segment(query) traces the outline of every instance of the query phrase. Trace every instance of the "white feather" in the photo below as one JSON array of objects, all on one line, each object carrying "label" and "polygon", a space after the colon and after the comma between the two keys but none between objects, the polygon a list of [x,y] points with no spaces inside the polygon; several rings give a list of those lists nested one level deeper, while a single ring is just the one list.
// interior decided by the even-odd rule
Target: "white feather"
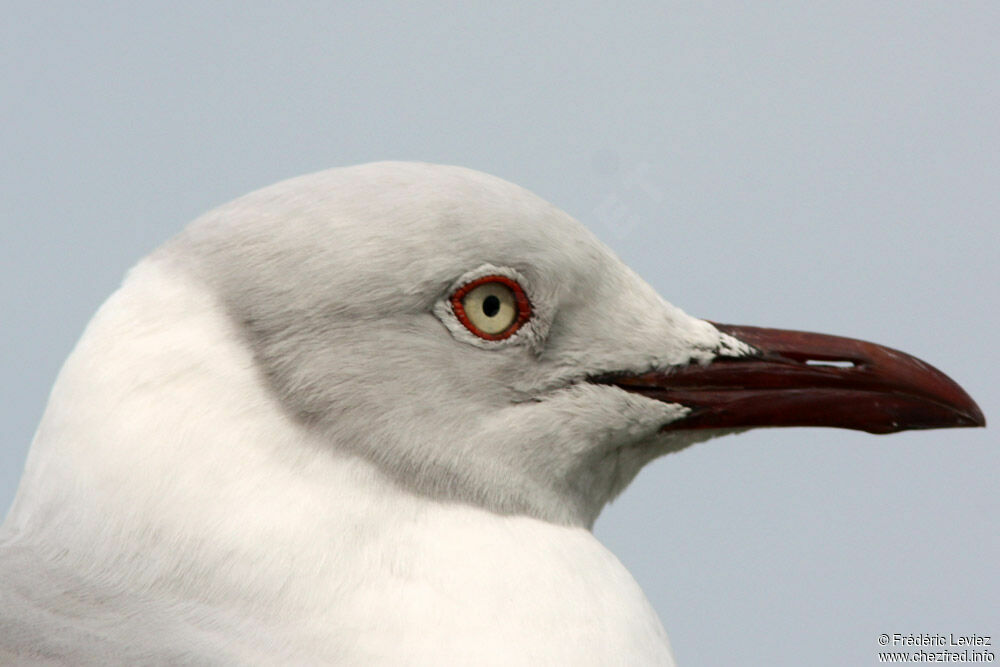
[{"label": "white feather", "polygon": [[[588,531],[598,512],[654,456],[689,445],[697,438],[658,435],[659,427],[686,414],[685,408],[578,381],[594,372],[709,360],[722,347],[731,355],[741,345],[664,302],[576,222],[514,185],[458,168],[389,164],[333,171],[280,184],[212,212],[166,248],[139,264],[94,318],[60,373],[28,459],[21,487],[0,539],[0,662],[154,662],[295,664],[673,664],[665,632],[632,578]],[[504,345],[472,345],[443,302],[454,285],[486,266],[520,280],[530,295],[537,317],[523,336]]]}]

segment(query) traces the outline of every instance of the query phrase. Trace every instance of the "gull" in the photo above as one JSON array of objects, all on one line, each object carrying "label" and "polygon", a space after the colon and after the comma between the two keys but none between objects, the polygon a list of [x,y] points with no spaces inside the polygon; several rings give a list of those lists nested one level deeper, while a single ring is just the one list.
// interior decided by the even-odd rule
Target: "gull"
[{"label": "gull", "polygon": [[708,439],[757,426],[832,426],[886,434],[907,429],[986,425],[980,409],[955,382],[917,358],[871,343],[825,335],[714,323],[693,317],[668,303],[577,221],[519,186],[464,168],[415,163],[375,163],[303,176],[251,193],[204,215],[137,265],[95,315],[59,374],[33,443],[15,501],[0,533],[0,664],[673,665],[667,634],[635,580],[590,531],[597,515],[649,461]]}]

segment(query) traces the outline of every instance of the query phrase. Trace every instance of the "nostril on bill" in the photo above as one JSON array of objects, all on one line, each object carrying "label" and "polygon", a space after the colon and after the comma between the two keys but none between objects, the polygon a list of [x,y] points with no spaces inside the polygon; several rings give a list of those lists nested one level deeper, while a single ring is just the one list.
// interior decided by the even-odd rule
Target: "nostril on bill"
[{"label": "nostril on bill", "polygon": [[842,368],[851,368],[857,365],[854,361],[848,360],[829,360],[807,359],[805,363],[811,366],[822,366]]}]

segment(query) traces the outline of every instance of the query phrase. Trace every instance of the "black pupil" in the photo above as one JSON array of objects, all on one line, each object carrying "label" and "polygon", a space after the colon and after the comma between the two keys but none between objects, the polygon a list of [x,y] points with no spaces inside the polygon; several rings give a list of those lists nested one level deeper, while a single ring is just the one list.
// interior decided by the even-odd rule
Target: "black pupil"
[{"label": "black pupil", "polygon": [[494,295],[489,295],[482,301],[482,309],[484,314],[488,317],[493,317],[498,313],[501,305],[498,297]]}]

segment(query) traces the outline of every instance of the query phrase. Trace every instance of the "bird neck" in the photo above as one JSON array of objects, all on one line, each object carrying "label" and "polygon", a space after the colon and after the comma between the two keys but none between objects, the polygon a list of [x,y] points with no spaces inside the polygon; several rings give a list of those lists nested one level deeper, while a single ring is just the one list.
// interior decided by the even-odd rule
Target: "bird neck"
[{"label": "bird neck", "polygon": [[249,581],[259,577],[250,572],[238,573],[234,563],[287,567],[290,559],[322,559],[324,543],[391,505],[417,507],[401,502],[405,494],[363,461],[328,448],[282,410],[270,394],[250,354],[222,307],[198,284],[167,263],[147,260],[132,270],[124,284],[99,310],[61,371],[32,446],[18,495],[3,527],[3,539],[35,544],[56,555],[148,583],[167,580],[196,561],[204,576],[173,577],[195,587],[222,573]]},{"label": "bird neck", "polygon": [[32,546],[36,553],[73,570],[135,590],[208,602],[238,599],[249,605],[278,600],[289,609],[327,603],[336,590],[406,571],[419,578],[422,572],[434,572],[451,551],[421,560],[438,543],[479,534],[485,545],[509,544],[514,551],[538,540],[582,542],[603,553],[586,529],[552,524],[524,516],[500,515],[474,505],[447,502],[420,494],[389,478],[367,459],[332,446],[280,407],[227,313],[202,286],[168,263],[147,260],[134,268],[123,285],[98,311],[61,371],[32,446],[18,495],[0,535],[2,541]]}]

